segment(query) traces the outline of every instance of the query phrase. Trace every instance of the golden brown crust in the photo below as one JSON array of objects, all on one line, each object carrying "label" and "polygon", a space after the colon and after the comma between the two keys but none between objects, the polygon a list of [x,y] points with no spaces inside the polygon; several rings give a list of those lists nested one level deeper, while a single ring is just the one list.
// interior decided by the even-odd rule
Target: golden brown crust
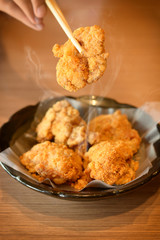
[{"label": "golden brown crust", "polygon": [[79,113],[77,109],[73,108],[68,101],[64,100],[62,100],[53,105],[46,113],[44,117],[37,127],[36,131],[37,133],[37,140],[38,142],[42,142],[46,140],[50,140],[54,138],[55,143],[61,143],[65,144],[70,147],[73,147],[80,144],[85,140],[86,136],[86,125],[85,121],[81,118]]},{"label": "golden brown crust", "polygon": [[96,25],[89,27],[81,27],[77,29],[73,32],[74,37],[79,41],[81,45],[84,50],[86,58],[87,57],[93,57],[101,54],[104,53],[105,50],[104,45],[105,38],[105,34],[103,29]]},{"label": "golden brown crust", "polygon": [[86,152],[85,157],[89,163],[87,168],[90,170],[90,177],[94,179],[103,181],[106,183],[111,185],[116,184],[123,184],[127,183],[135,178],[135,174],[138,167],[138,163],[132,160],[133,154],[132,148],[128,145],[128,141],[120,141],[122,140],[114,142],[103,141],[91,147],[87,153]]},{"label": "golden brown crust", "polygon": [[74,183],[71,185],[76,189],[81,190],[86,187],[87,184],[91,181],[92,181],[92,178],[90,176],[90,170],[89,169],[85,169],[82,174],[80,178]]},{"label": "golden brown crust", "polygon": [[89,72],[88,69],[88,63],[85,58],[81,57],[82,58],[79,58],[75,56],[62,56],[56,66],[57,72],[57,82],[64,88],[69,91],[77,91],[77,90],[82,88],[85,87],[88,77]]},{"label": "golden brown crust", "polygon": [[106,141],[129,140],[131,145],[132,145],[133,151],[135,154],[139,148],[141,140],[140,136],[136,130],[132,128],[131,124],[128,120],[126,115],[121,113],[119,109],[112,114],[100,115],[91,120],[88,127],[88,132],[89,130],[88,136],[88,140],[91,145],[98,143],[102,141]]},{"label": "golden brown crust", "polygon": [[78,40],[84,50],[83,54],[79,53],[70,40],[68,40],[65,44],[61,46],[57,44],[55,44],[52,50],[55,57],[59,57],[60,59],[56,67],[57,71],[57,80],[60,85],[67,90],[72,92],[82,88],[86,85],[97,81],[103,74],[106,68],[106,64],[108,56],[108,53],[105,53],[104,44],[105,37],[104,32],[100,27],[95,25],[91,27],[79,28],[73,32],[74,37]]},{"label": "golden brown crust", "polygon": [[52,142],[46,141],[47,142],[40,143],[36,145],[29,151],[23,154],[20,158],[21,163],[33,174],[37,174],[43,179],[48,178],[50,179],[57,184],[61,184],[67,182],[74,182],[81,176],[82,172],[82,161],[79,155],[72,150],[68,148],[65,145],[61,144],[57,144]]},{"label": "golden brown crust", "polygon": [[88,62],[89,74],[87,81],[88,84],[95,82],[100,78],[102,77],[106,68],[106,62],[108,55],[107,53],[103,53],[103,54],[91,57],[88,58]]},{"label": "golden brown crust", "polygon": [[[41,143],[36,145],[29,151],[23,154],[20,158],[21,162],[37,180],[42,181],[46,178],[48,178],[56,184],[62,184],[67,182],[77,189],[81,190],[93,179],[104,181],[106,183],[111,185],[115,184],[119,185],[128,183],[134,179],[139,166],[138,162],[133,160],[133,155],[137,152],[140,145],[141,138],[136,130],[132,128],[131,124],[128,120],[126,115],[123,114],[118,110],[111,114],[97,116],[89,122],[88,133],[85,121],[81,118],[77,109],[73,108],[69,102],[65,100],[62,100],[53,105],[46,113],[44,117],[37,127],[37,140],[43,143]],[[87,153],[88,144],[87,139],[92,146]],[[47,141],[52,139],[54,138],[55,143]]]}]

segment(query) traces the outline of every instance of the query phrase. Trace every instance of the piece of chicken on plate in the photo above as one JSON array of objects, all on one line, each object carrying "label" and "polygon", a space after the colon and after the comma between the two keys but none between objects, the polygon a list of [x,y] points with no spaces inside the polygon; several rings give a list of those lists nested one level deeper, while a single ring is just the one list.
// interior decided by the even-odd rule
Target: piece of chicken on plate
[{"label": "piece of chicken on plate", "polygon": [[127,183],[134,179],[135,177],[136,172],[139,166],[139,162],[132,160],[133,154],[133,150],[131,146],[128,141],[124,141],[118,140],[120,141],[113,142],[103,141],[91,147],[87,153],[85,155],[86,161],[88,161],[88,165],[87,168],[89,172],[90,170],[90,177],[93,179],[104,181],[106,183],[111,185],[116,184],[118,185]]},{"label": "piece of chicken on plate", "polygon": [[66,182],[74,182],[81,176],[82,172],[82,161],[80,156],[71,149],[67,148],[67,146],[63,144],[57,144],[52,142],[46,141],[45,142],[37,144],[36,145],[32,147],[32,149],[22,155],[20,158],[21,163],[39,180],[43,180],[47,178],[54,182],[56,184],[62,184]]},{"label": "piece of chicken on plate", "polygon": [[131,124],[128,120],[126,115],[122,114],[120,110],[116,110],[113,114],[108,114],[100,115],[94,118],[89,122],[88,131],[88,140],[91,145],[93,145],[102,141],[113,141],[122,140],[126,141],[127,140],[131,142],[129,143],[132,147],[133,153],[136,153],[138,150],[140,145],[141,139],[138,133],[135,129],[133,129]]},{"label": "piece of chicken on plate", "polygon": [[[71,148],[75,148],[79,149],[78,145],[79,146],[83,146],[86,136],[86,123],[81,117],[78,110],[72,107],[70,103],[66,100],[62,100],[53,105],[51,108],[49,108],[42,120],[38,125],[36,130],[37,134],[37,140],[38,142],[42,142],[48,140],[53,140],[57,143],[61,143],[65,144]],[[81,148],[84,150],[84,147]]]}]

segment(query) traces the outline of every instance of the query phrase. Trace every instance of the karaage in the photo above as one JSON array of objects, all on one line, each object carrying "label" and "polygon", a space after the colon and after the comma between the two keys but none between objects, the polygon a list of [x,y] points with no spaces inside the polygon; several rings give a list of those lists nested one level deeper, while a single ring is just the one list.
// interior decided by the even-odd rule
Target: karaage
[{"label": "karaage", "polygon": [[[37,135],[37,141],[42,142],[32,147],[34,148],[23,154],[20,158],[21,163],[26,167],[33,176],[42,181],[47,178],[54,182],[56,184],[68,183],[76,189],[82,190],[88,183],[94,179],[99,180],[111,185],[116,184],[118,185],[125,184],[135,179],[136,174],[139,164],[137,161],[133,160],[133,156],[138,150],[140,145],[141,139],[137,131],[133,129],[126,115],[121,113],[119,109],[112,114],[100,115],[91,120],[87,126],[86,122],[82,119],[78,110],[72,107],[70,103],[66,100],[57,101],[51,108],[50,107],[36,129]],[[49,141],[51,140],[55,143]]]},{"label": "karaage", "polygon": [[20,158],[21,163],[28,169],[30,173],[34,174],[38,174],[37,178],[41,180],[43,180],[47,178],[57,184],[62,184],[66,182],[75,182],[82,174],[82,161],[79,155],[76,153],[71,149],[67,148],[67,146],[63,144],[57,144],[52,142],[46,141],[45,142],[37,144],[36,145],[32,147],[32,149],[22,155]]},{"label": "karaage", "polygon": [[76,91],[84,87],[88,84],[95,82],[103,75],[106,68],[107,59],[108,57],[108,53],[105,53],[104,44],[105,37],[104,32],[100,27],[95,25],[91,27],[84,27],[79,28],[73,32],[73,35],[80,44],[85,51],[81,54],[79,53],[70,40],[68,40],[65,44],[61,46],[57,44],[54,45],[53,50],[54,56],[60,58],[57,64],[56,71],[57,69],[57,82],[64,88],[69,91]]},{"label": "karaage", "polygon": [[128,145],[128,141],[124,141],[118,140],[120,141],[113,142],[103,141],[91,147],[87,153],[85,155],[86,160],[88,161],[88,165],[87,168],[89,172],[90,170],[90,177],[93,179],[104,181],[106,183],[111,185],[115,184],[119,185],[120,184],[124,184],[129,182],[135,178],[135,174],[137,170],[139,165],[137,161],[132,160],[133,154],[132,146]]},{"label": "karaage", "polygon": [[46,113],[44,117],[40,123],[38,125],[36,130],[37,134],[37,140],[38,142],[42,142],[46,140],[54,140],[55,143],[61,143],[65,144],[71,148],[74,147],[78,147],[76,146],[82,145],[85,140],[86,136],[86,125],[85,121],[81,118],[78,110],[72,107],[70,103],[66,100],[62,100],[53,105]]},{"label": "karaage", "polygon": [[128,140],[130,145],[132,146],[133,153],[136,153],[139,148],[141,140],[140,136],[136,130],[132,128],[131,124],[128,120],[126,115],[125,114],[121,114],[120,110],[118,110],[111,114],[100,115],[96,117],[89,122],[88,131],[88,140],[91,145],[93,145],[102,141],[111,141],[124,140],[124,141]]}]

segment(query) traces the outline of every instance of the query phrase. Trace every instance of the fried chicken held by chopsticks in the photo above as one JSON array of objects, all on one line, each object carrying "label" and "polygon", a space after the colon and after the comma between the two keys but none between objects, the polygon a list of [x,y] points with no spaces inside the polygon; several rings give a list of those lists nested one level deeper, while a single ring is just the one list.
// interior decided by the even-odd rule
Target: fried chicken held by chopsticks
[{"label": "fried chicken held by chopsticks", "polygon": [[53,50],[54,56],[60,58],[56,68],[57,70],[57,81],[62,87],[71,92],[76,91],[84,87],[88,84],[95,82],[103,75],[106,68],[108,53],[105,53],[104,44],[105,37],[104,36],[104,31],[100,27],[95,25],[91,27],[83,27],[76,29],[73,33],[73,35],[80,44],[84,50],[83,54],[79,53],[70,40],[68,40],[65,44],[61,46],[57,44],[54,45]]},{"label": "fried chicken held by chopsticks", "polygon": [[37,140],[38,142],[42,142],[48,140],[54,140],[56,144],[57,143],[61,143],[67,145],[68,147],[76,149],[76,151],[80,153],[80,156],[84,151],[85,153],[86,131],[86,122],[82,119],[78,110],[72,107],[70,103],[66,100],[63,100],[56,103],[50,108],[48,110],[43,118],[36,128],[37,136]]}]

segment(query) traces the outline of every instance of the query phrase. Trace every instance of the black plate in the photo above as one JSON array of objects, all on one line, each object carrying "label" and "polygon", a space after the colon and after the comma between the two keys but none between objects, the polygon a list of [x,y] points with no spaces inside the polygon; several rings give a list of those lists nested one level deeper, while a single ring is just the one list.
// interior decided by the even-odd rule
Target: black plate
[{"label": "black plate", "polygon": [[[153,165],[149,172],[136,180],[126,185],[123,185],[117,189],[103,189],[89,188],[82,190],[84,191],[79,192],[60,190],[58,188],[54,189],[50,186],[42,183],[38,183],[29,178],[21,173],[15,170],[3,163],[0,164],[5,170],[10,175],[21,183],[30,188],[45,194],[55,197],[63,199],[74,200],[80,200],[78,201],[87,200],[96,200],[105,198],[111,196],[121,194],[136,188],[141,185],[142,185],[150,180],[160,172],[160,138],[153,144],[157,157],[153,160],[152,165]],[[32,106],[28,106],[15,113],[9,120],[9,121],[2,126],[0,130],[0,151],[4,150],[12,144],[13,144],[16,139],[14,133],[16,132],[24,126],[29,126],[33,119],[39,104]],[[113,109],[122,108],[130,108],[132,109],[136,107],[131,105],[120,103],[112,99],[94,96],[81,96],[83,97],[76,98],[76,100],[92,106],[104,108],[115,108]],[[160,133],[160,125],[157,124],[157,129]],[[54,100],[57,101],[63,98],[58,98]],[[70,97],[66,97],[69,99],[75,99]]]}]

